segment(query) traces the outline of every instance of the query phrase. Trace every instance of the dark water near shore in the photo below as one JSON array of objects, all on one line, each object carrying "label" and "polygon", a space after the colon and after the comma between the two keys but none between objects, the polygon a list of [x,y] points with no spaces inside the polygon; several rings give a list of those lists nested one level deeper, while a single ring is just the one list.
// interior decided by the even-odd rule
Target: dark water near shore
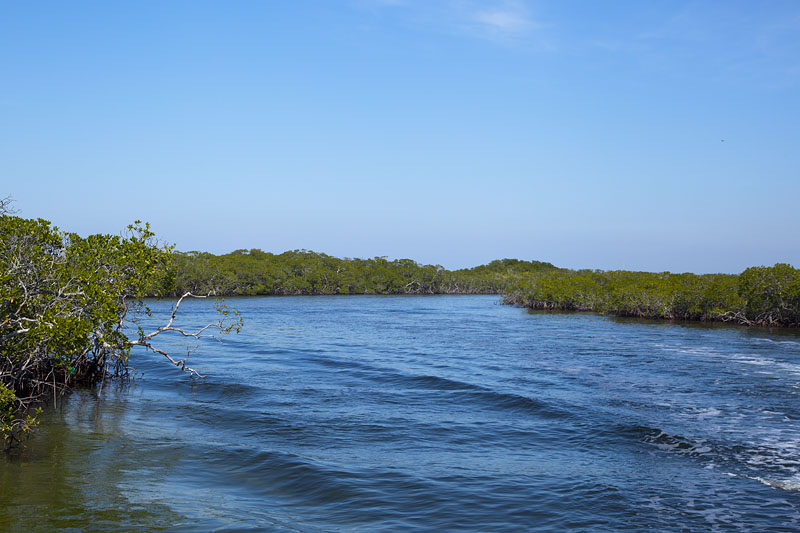
[{"label": "dark water near shore", "polygon": [[[47,413],[42,431],[21,453],[0,459],[0,529],[17,531],[64,529],[85,530],[293,530],[306,531],[399,529],[544,530],[630,530],[685,531],[727,530],[792,531],[800,529],[800,338],[799,333],[623,321],[583,314],[534,314],[498,304],[494,296],[440,296],[436,297],[340,297],[248,298],[229,301],[245,315],[246,330],[221,344],[206,342],[189,363],[209,376],[193,383],[151,354],[135,353],[133,365],[145,374],[129,389],[105,388],[99,401],[88,392],[73,394],[58,411]],[[187,302],[182,319],[186,326],[213,319],[208,302]],[[184,345],[176,338],[166,343],[178,354]],[[154,311],[166,311],[168,303],[157,302]]]}]

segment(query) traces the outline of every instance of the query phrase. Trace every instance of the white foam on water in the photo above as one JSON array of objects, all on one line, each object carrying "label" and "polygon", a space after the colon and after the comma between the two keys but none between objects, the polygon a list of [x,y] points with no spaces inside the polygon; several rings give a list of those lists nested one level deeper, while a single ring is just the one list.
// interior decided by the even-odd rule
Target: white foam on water
[{"label": "white foam on water", "polygon": [[[776,490],[800,492],[800,428],[787,414],[788,405],[774,404],[765,405],[757,400],[752,404],[740,404],[734,398],[730,404],[718,403],[709,396],[709,401],[693,402],[671,412],[693,425],[688,436],[673,436],[662,432],[648,440],[658,448],[666,452],[694,457],[701,461],[705,469],[732,469],[734,472],[723,472],[726,476],[750,479]],[[728,386],[728,374],[740,374],[740,378],[734,382],[737,386],[749,377],[757,383],[770,379],[769,387],[795,395],[800,386],[800,342],[752,339],[771,347],[741,344],[729,353],[717,346],[659,346],[661,353],[673,353],[697,363],[716,366],[724,361],[724,377],[719,383],[724,387]],[[660,406],[665,400],[653,403]],[[699,439],[697,433],[707,437]]]},{"label": "white foam on water", "polygon": [[760,357],[740,355],[741,354],[732,354],[731,358],[741,363],[760,366],[768,366],[772,365],[776,363],[776,361],[769,359]]},{"label": "white foam on water", "polygon": [[800,475],[796,475],[785,479],[772,479],[759,476],[740,475],[732,472],[723,472],[723,474],[732,477],[740,477],[759,482],[773,489],[794,492],[800,492]]},{"label": "white foam on water", "polygon": [[721,415],[722,411],[716,408],[710,407],[705,408],[697,408],[692,413],[699,418],[703,418],[714,417]]},{"label": "white foam on water", "polygon": [[777,360],[769,357],[760,356],[752,354],[733,353],[729,354],[712,354],[716,357],[722,357],[743,364],[759,367],[768,371],[755,371],[755,373],[764,374],[780,375],[796,377],[800,377],[800,364]]},{"label": "white foam on water", "polygon": [[[771,370],[782,371],[789,374],[800,376],[800,364],[777,360],[773,358],[750,353],[721,353],[708,348],[698,347],[680,347],[670,351],[682,354],[718,358],[735,361],[742,364],[769,368]],[[782,344],[786,343],[800,347],[800,343],[792,341],[772,341],[768,339],[757,339],[755,340],[766,341],[775,344]]]},{"label": "white foam on water", "polygon": [[743,476],[749,479],[754,480],[774,489],[795,492],[800,492],[800,476],[795,476],[785,479],[771,479],[758,476]]},{"label": "white foam on water", "polygon": [[793,346],[800,348],[800,342],[796,341],[792,341],[786,340],[782,341],[778,341],[766,338],[752,338],[751,341],[757,343],[764,343],[780,345]]}]

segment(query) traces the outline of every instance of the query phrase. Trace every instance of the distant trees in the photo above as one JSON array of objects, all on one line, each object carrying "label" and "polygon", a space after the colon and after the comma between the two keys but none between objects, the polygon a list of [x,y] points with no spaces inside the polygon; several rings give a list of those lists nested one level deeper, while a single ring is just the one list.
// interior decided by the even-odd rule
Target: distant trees
[{"label": "distant trees", "polygon": [[176,254],[174,258],[177,271],[176,293],[189,290],[196,292],[215,291],[219,294],[234,295],[408,294],[500,293],[508,282],[529,273],[556,269],[551,264],[505,259],[472,269],[449,271],[438,265],[422,265],[410,259],[389,260],[384,257],[365,259],[342,259],[307,250],[288,251],[278,255],[256,250],[238,250],[231,253],[217,256],[210,254],[195,252]]},{"label": "distant trees", "polygon": [[772,267],[755,267],[747,269],[741,275],[711,274],[704,275],[615,271],[553,271],[540,273],[509,286],[505,302],[534,309],[545,309],[575,311],[591,311],[631,317],[712,321],[731,321],[743,324],[773,326],[800,326],[800,271],[788,265],[778,264]]},{"label": "distant trees", "polygon": [[784,325],[789,324],[800,325],[800,271],[787,264],[777,264],[772,267],[750,267],[739,276],[738,288],[740,297],[744,300],[744,314],[747,320],[760,324],[771,325]]},{"label": "distant trees", "polygon": [[736,322],[742,324],[787,325],[800,324],[800,276],[798,270],[788,265],[750,268],[738,275],[581,270],[575,271],[556,267],[548,262],[501,259],[474,268],[449,271],[438,265],[422,265],[410,259],[389,260],[383,256],[370,259],[342,259],[307,250],[296,250],[275,254],[254,250],[240,250],[219,256],[196,252],[174,254],[176,269],[176,291],[215,292],[229,295],[409,294],[506,294],[505,302],[535,309],[590,311],[633,317]]}]

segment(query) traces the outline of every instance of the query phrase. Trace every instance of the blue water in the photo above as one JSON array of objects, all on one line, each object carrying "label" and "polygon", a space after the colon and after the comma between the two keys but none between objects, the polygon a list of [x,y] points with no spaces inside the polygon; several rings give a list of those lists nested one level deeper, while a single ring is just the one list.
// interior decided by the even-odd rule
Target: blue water
[{"label": "blue water", "polygon": [[[0,525],[10,529],[115,529],[348,531],[457,529],[489,531],[520,530],[792,531],[800,529],[800,339],[798,332],[624,321],[594,315],[533,313],[499,304],[496,296],[372,297],[241,298],[227,302],[241,311],[247,324],[240,335],[202,343],[188,363],[208,377],[192,381],[156,355],[136,351],[131,362],[143,375],[129,388],[106,386],[100,395],[78,392],[48,416],[45,427],[24,453],[2,461]],[[188,328],[214,318],[209,302],[187,301],[180,319]],[[161,344],[180,356],[186,345],[183,339],[163,339]],[[166,313],[170,304],[156,301],[153,313]]]}]

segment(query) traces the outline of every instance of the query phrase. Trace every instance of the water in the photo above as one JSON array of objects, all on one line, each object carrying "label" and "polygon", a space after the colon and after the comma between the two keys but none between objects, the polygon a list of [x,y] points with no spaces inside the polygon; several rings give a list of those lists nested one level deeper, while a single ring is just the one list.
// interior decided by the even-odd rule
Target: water
[{"label": "water", "polygon": [[[23,452],[0,459],[0,530],[208,530],[371,531],[380,529],[551,530],[636,530],[685,531],[729,530],[794,531],[800,526],[800,334],[789,332],[622,321],[594,315],[532,313],[499,304],[494,296],[438,296],[434,297],[340,297],[246,298],[228,301],[246,317],[245,331],[220,343],[206,342],[188,361],[208,377],[192,382],[157,356],[137,351],[132,362],[144,375],[130,388],[106,387],[100,396],[78,392],[46,417],[44,428]],[[181,316],[184,326],[198,325],[213,318],[208,301],[187,303]],[[175,354],[186,350],[181,339],[164,339]],[[156,302],[154,311],[165,312],[169,304]]]}]

